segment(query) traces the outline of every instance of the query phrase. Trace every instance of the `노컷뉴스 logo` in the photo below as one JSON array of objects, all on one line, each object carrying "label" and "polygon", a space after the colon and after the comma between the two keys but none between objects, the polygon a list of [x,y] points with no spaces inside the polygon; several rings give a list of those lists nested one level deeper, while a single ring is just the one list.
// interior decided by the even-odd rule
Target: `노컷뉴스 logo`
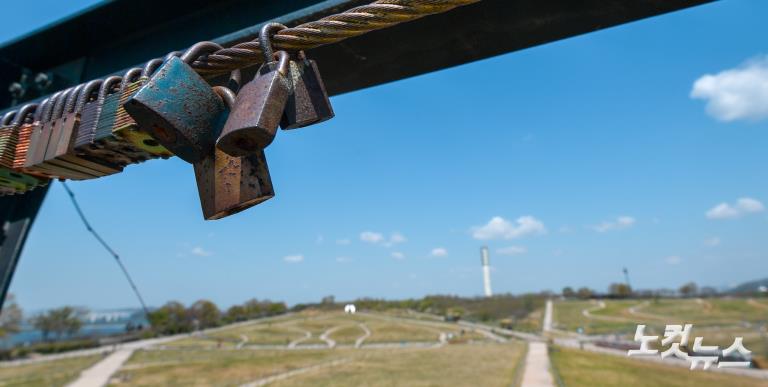
[{"label": "\ub178\ucef7\ub274\uc2a4 logo", "polygon": [[703,337],[694,337],[693,346],[690,353],[683,351],[681,347],[688,348],[689,337],[693,327],[692,323],[683,325],[665,325],[664,337],[661,341],[661,347],[669,346],[669,348],[661,352],[657,349],[651,348],[651,344],[658,343],[660,336],[645,336],[646,325],[637,325],[634,341],[641,343],[639,349],[628,350],[627,356],[653,356],[660,355],[661,359],[671,358],[679,358],[690,362],[690,369],[694,371],[700,363],[704,371],[714,364],[719,368],[749,368],[751,361],[751,352],[743,346],[743,337],[735,337],[733,344],[722,350],[717,346],[703,345]]}]

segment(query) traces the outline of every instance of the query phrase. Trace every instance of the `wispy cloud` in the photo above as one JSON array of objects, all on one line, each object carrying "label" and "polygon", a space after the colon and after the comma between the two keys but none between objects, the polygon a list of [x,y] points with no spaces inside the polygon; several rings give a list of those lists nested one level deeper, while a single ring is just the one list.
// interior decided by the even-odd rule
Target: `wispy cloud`
[{"label": "wispy cloud", "polygon": [[397,260],[401,260],[405,259],[405,255],[401,252],[392,252],[391,255],[391,257]]},{"label": "wispy cloud", "polygon": [[706,100],[706,112],[720,121],[732,121],[740,119],[754,121],[768,118],[768,56],[762,56],[750,60],[735,68],[722,71],[716,74],[706,74],[695,81],[690,94],[691,98]]},{"label": "wispy cloud", "polygon": [[735,203],[731,204],[724,202],[718,204],[706,212],[706,217],[710,219],[729,219],[738,218],[750,214],[762,212],[765,208],[761,202],[752,198],[744,197],[738,199]]},{"label": "wispy cloud", "polygon": [[297,255],[290,255],[283,257],[283,261],[290,263],[299,263],[304,261],[304,256],[300,254],[295,254]]},{"label": "wispy cloud", "polygon": [[359,237],[361,241],[368,243],[376,244],[381,242],[385,239],[384,238],[383,234],[376,232],[369,231],[365,231],[361,233]]},{"label": "wispy cloud", "polygon": [[207,257],[213,255],[212,251],[205,250],[203,247],[197,246],[191,249],[190,253],[193,255],[203,257]]},{"label": "wispy cloud", "polygon": [[681,263],[682,261],[681,257],[676,255],[671,255],[673,256],[668,256],[665,258],[665,262],[670,265],[677,265]]},{"label": "wispy cloud", "polygon": [[507,246],[509,247],[505,247],[497,249],[496,252],[500,255],[507,255],[509,256],[525,254],[528,250],[524,247],[520,246]]},{"label": "wispy cloud", "polygon": [[619,230],[629,228],[633,226],[636,222],[636,219],[630,216],[621,216],[611,221],[604,221],[599,224],[592,227],[595,231],[600,232],[606,232],[614,230]]},{"label": "wispy cloud", "polygon": [[368,231],[364,231],[359,236],[361,241],[372,244],[378,244],[387,247],[391,247],[395,245],[403,243],[407,241],[407,239],[404,235],[399,232],[395,232],[391,234],[389,238],[386,238],[384,234],[379,232]]},{"label": "wispy cloud", "polygon": [[499,216],[494,216],[486,225],[473,227],[471,230],[473,238],[480,240],[503,239],[515,239],[530,235],[538,235],[547,233],[546,227],[541,221],[532,216],[521,216],[513,223]]},{"label": "wispy cloud", "polygon": [[442,247],[438,247],[431,250],[430,255],[433,257],[444,257],[448,255],[448,250]]}]

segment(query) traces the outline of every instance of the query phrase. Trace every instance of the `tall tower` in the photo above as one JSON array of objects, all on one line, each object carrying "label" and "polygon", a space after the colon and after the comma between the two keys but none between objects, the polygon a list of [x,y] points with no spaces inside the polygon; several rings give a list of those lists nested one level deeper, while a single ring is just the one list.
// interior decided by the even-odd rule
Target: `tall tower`
[{"label": "tall tower", "polygon": [[492,295],[490,274],[489,257],[488,249],[485,245],[481,249],[481,258],[483,273],[484,293],[486,297],[491,297]]}]

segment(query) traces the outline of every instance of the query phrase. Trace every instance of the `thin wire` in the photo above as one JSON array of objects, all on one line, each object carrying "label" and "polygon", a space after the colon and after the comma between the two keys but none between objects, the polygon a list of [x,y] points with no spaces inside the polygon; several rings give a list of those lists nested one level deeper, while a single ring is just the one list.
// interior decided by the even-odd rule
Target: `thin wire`
[{"label": "thin wire", "polygon": [[85,216],[75,197],[74,193],[71,191],[66,182],[62,181],[62,184],[67,192],[75,209],[86,228],[98,241],[113,257],[121,269],[139,301],[147,318],[149,315],[148,309],[138,289],[120,258],[119,256],[102,238],[93,228]]}]

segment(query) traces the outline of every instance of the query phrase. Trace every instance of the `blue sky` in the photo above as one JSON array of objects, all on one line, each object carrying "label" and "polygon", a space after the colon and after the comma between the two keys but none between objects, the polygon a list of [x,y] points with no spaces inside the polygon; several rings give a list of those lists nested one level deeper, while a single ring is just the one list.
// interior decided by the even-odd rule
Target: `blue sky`
[{"label": "blue sky", "polygon": [[[191,166],[177,159],[130,167],[121,175],[70,184],[92,222],[121,255],[151,306],[173,299],[188,302],[207,297],[225,307],[252,297],[299,302],[316,300],[331,293],[343,299],[365,296],[396,298],[438,293],[478,295],[482,292],[479,250],[484,243],[490,247],[494,291],[515,293],[584,285],[600,290],[621,279],[621,267],[629,268],[632,282],[637,288],[676,287],[688,280],[719,287],[768,276],[768,216],[763,205],[768,203],[768,65],[766,44],[768,3],[755,0],[719,2],[332,98],[337,118],[314,127],[282,133],[266,151],[277,197],[246,212],[213,223],[202,220]],[[30,235],[11,289],[24,307],[33,309],[68,304],[108,307],[136,306],[136,301],[116,265],[83,228],[59,183],[53,185]],[[6,40],[30,29],[29,25],[4,25],[0,40]],[[49,13],[37,13],[40,24],[65,15],[64,4]],[[89,2],[71,2],[69,12]]]}]

